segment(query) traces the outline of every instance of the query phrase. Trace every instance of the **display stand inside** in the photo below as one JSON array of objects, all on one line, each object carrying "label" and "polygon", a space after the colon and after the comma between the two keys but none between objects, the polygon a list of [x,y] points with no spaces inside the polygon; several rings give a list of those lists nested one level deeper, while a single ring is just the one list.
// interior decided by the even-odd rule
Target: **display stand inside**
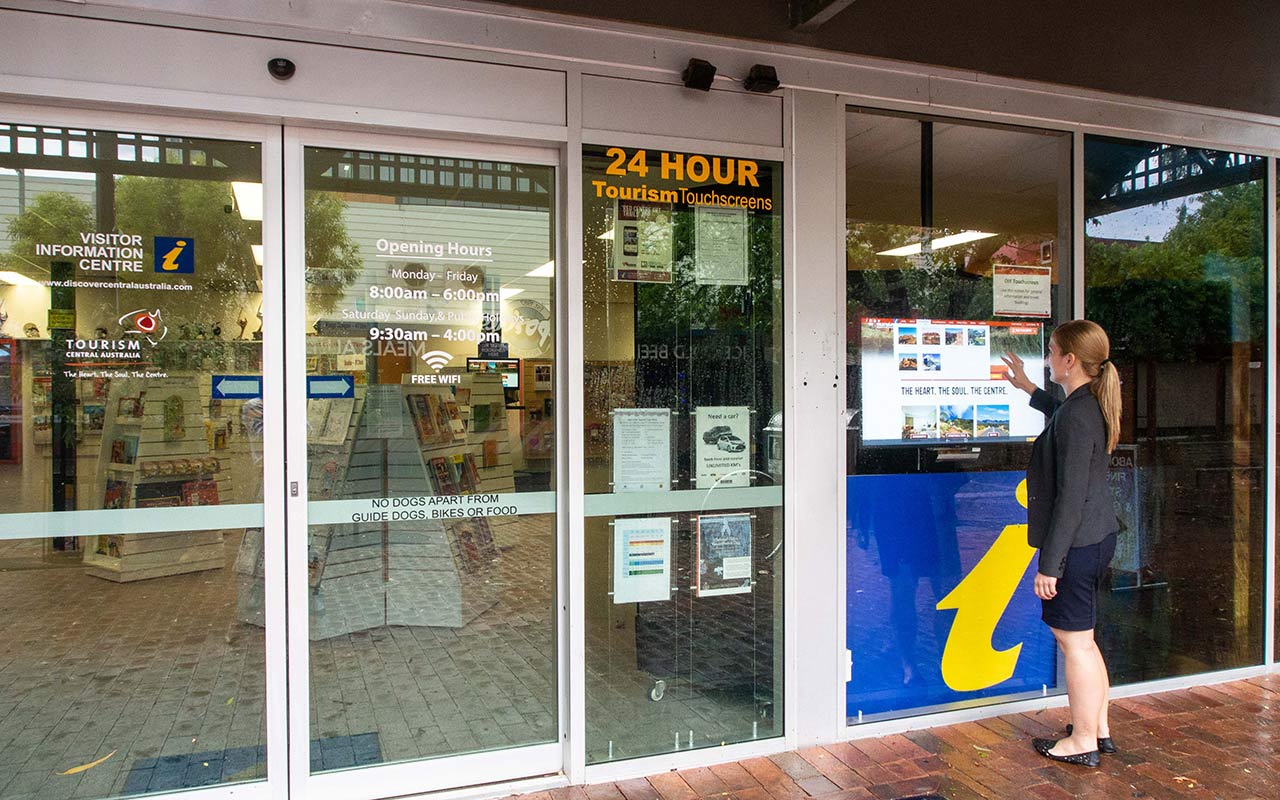
[{"label": "display stand inside", "polygon": [[[210,452],[198,389],[200,383],[197,375],[176,375],[143,381],[113,381],[105,408],[96,480],[102,494],[102,509],[112,509],[215,505],[230,494],[230,478],[221,460]],[[139,534],[112,534],[87,537],[83,559],[86,573],[119,583],[224,567],[224,531],[216,530]]]},{"label": "display stand inside", "polygon": [[[514,487],[500,375],[463,375],[456,391],[443,386],[381,385],[358,387],[349,412],[335,405],[341,400],[309,400],[311,427],[309,497],[314,500],[413,497],[511,491]],[[402,521],[312,525],[309,538],[310,637],[315,640],[386,625],[462,627],[496,603],[500,589],[499,557],[488,520],[475,518],[443,521],[415,519]],[[345,439],[337,442],[334,414],[349,418]]]}]

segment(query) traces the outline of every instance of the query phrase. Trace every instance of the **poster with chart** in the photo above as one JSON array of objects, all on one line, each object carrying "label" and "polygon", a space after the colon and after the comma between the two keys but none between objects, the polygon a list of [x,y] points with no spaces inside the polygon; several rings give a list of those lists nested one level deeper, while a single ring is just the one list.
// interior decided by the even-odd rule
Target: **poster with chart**
[{"label": "poster with chart", "polygon": [[613,585],[613,604],[661,601],[671,599],[671,517],[658,518],[618,518],[614,520]]}]

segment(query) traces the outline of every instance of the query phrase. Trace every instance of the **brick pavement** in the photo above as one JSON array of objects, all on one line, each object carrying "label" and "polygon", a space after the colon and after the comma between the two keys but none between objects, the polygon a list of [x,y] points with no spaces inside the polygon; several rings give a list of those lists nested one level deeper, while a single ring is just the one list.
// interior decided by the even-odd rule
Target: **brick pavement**
[{"label": "brick pavement", "polygon": [[1114,701],[1112,708],[1112,732],[1121,753],[1104,757],[1101,768],[1094,770],[1049,762],[1031,751],[1030,737],[1059,734],[1069,717],[1065,708],[1010,715],[873,739],[865,739],[612,783],[558,789],[519,796],[519,800],[745,800],[884,800],[933,794],[952,800],[979,798],[1029,798],[1033,800],[1068,800],[1072,798],[1221,798],[1233,800],[1280,797],[1280,674],[1267,677]]}]

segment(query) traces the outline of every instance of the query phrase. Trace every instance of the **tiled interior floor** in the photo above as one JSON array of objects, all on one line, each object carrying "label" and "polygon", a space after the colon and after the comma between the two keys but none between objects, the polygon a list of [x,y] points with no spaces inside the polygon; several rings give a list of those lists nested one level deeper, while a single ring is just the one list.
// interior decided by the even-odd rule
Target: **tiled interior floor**
[{"label": "tiled interior floor", "polygon": [[1059,735],[1069,716],[1065,708],[1013,715],[879,738],[858,740],[702,768],[666,772],[644,778],[520,795],[518,800],[744,800],[882,800],[926,796],[957,800],[982,798],[1046,800],[1152,798],[1221,798],[1225,800],[1260,800],[1280,797],[1280,675],[1120,700],[1112,704],[1112,734],[1121,752],[1103,758],[1098,770],[1049,762],[1030,749],[1030,737]]},{"label": "tiled interior floor", "polygon": [[[47,553],[43,540],[0,541],[0,799],[52,800],[107,797],[261,778],[265,773],[264,630],[243,620],[246,576],[235,568],[241,534],[228,535],[224,569],[119,584],[85,575],[77,557]],[[492,532],[501,553],[499,601],[462,628],[381,626],[312,642],[312,769],[328,770],[555,740],[557,734],[553,519],[538,517],[495,522]],[[652,676],[638,670],[633,647],[623,653],[603,645],[596,630],[588,647],[588,702],[615,712],[592,723],[593,761],[615,757],[680,749],[745,737],[758,722],[755,697],[701,687],[695,680],[675,676],[662,703],[648,699]]]}]

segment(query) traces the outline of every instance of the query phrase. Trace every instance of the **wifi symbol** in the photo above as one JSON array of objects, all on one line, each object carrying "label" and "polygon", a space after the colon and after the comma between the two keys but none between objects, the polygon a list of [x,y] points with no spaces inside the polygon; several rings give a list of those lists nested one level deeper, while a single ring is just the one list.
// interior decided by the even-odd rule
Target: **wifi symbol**
[{"label": "wifi symbol", "polygon": [[421,358],[431,368],[437,370],[441,369],[451,361],[452,355],[444,351],[437,350],[433,350],[423,353]]}]

